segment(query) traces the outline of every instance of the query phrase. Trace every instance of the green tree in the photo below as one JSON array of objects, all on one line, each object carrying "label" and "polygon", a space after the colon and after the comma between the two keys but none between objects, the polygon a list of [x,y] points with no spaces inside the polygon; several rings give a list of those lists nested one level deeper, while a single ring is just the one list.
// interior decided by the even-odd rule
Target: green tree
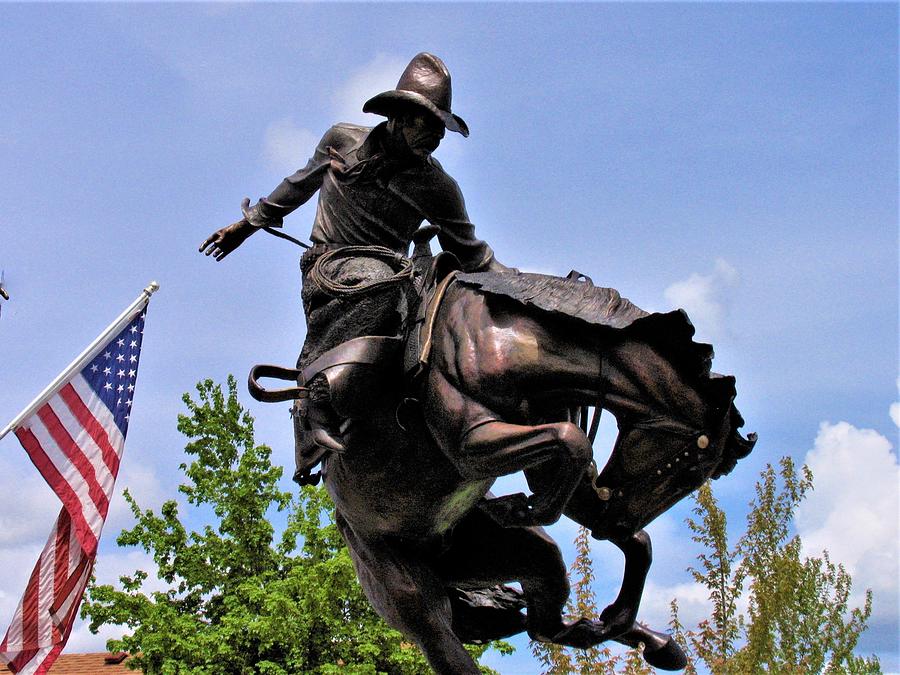
[{"label": "green tree", "polygon": [[[831,563],[826,551],[822,557],[801,558],[800,536],[789,536],[795,510],[813,485],[811,472],[804,465],[798,473],[791,458],[782,458],[778,472],[770,464],[761,474],[747,519],[747,527],[733,548],[728,545],[727,520],[708,483],[695,496],[694,518],[687,519],[695,541],[703,546],[698,567],[689,569],[695,580],[708,590],[713,612],[693,630],[688,630],[679,619],[677,600],[672,603],[672,627],[676,637],[689,654],[689,673],[696,673],[700,663],[717,675],[736,673],[880,673],[877,657],[861,658],[852,654],[871,613],[871,591],[867,591],[863,608],[848,608],[852,579],[842,566]],[[739,602],[743,597],[748,605],[745,614],[740,611]]]},{"label": "green tree", "polygon": [[[271,465],[269,448],[254,443],[253,418],[238,404],[235,379],[229,376],[226,394],[209,379],[197,385],[198,400],[183,396],[189,413],[178,417],[178,429],[190,439],[184,451],[194,460],[181,466],[188,480],[178,488],[190,505],[216,522],[191,533],[183,525],[175,500],[165,502],[159,514],[143,509],[125,492],[137,524],[118,535],[119,546],[139,546],[152,555],[168,591],[143,592],[148,573],[141,570],[120,578],[121,588],[92,584],[81,612],[95,633],[102,624],[126,626],[126,636],[108,642],[108,648],[133,653],[132,666],[147,673],[166,675],[293,674],[297,673],[418,675],[430,670],[418,649],[381,621],[365,599],[335,524],[331,502],[322,488],[304,487],[296,498],[278,488],[282,470]],[[287,514],[287,527],[278,537],[267,516],[281,511]],[[476,659],[489,647],[471,647]]]}]

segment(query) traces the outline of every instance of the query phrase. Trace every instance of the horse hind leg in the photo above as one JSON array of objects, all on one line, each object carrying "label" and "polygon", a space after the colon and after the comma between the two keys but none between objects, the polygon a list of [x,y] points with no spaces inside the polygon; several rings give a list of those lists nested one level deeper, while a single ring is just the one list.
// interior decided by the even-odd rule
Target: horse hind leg
[{"label": "horse hind leg", "polygon": [[[563,620],[563,610],[570,591],[565,565],[557,545],[542,528],[503,528],[478,510],[472,510],[454,530],[451,546],[438,560],[435,570],[445,585],[467,588],[487,588],[512,581],[520,582],[527,607],[527,617],[516,616],[512,623],[504,613],[504,625],[509,624],[509,634],[526,629],[533,639],[579,648],[589,648],[610,638],[633,648],[644,644],[643,657],[652,666],[665,670],[682,669],[686,662],[683,652],[671,636],[656,632],[634,621],[634,614],[605,610],[601,619]],[[635,593],[639,598],[650,562],[650,538],[641,533],[619,546],[626,555],[626,576],[636,576],[612,606],[632,601]],[[613,616],[618,617],[619,623],[614,622]]]},{"label": "horse hind leg", "polygon": [[432,569],[419,557],[382,538],[364,538],[357,535],[339,513],[336,521],[348,548],[362,588],[376,612],[391,626],[413,641],[420,649],[437,675],[479,675],[480,670],[452,629],[452,609],[446,590]]},{"label": "horse hind leg", "polygon": [[519,619],[518,631],[526,630],[532,639],[585,648],[601,642],[606,636],[603,624],[598,620],[584,619],[568,622],[563,619],[563,611],[570,592],[565,563],[556,542],[540,527],[505,528],[477,508],[469,513],[454,530],[452,545],[439,559],[436,571],[445,584],[465,588],[490,588],[496,585],[516,581],[520,583],[527,612],[526,616]]}]

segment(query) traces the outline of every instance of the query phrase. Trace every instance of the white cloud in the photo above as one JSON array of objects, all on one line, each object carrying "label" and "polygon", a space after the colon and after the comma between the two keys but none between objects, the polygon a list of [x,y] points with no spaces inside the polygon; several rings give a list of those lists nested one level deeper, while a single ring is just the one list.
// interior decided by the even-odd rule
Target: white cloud
[{"label": "white cloud", "polygon": [[72,654],[102,653],[107,651],[106,646],[107,639],[120,639],[124,632],[121,627],[105,625],[101,627],[96,635],[92,634],[89,629],[89,621],[77,619],[74,625],[65,649],[65,653]]},{"label": "white cloud", "polygon": [[0,466],[0,495],[4,496],[0,505],[0,548],[30,543],[35,543],[42,546],[50,532],[61,508],[61,503],[35,468],[26,462],[15,462],[1,461]]},{"label": "white cloud", "polygon": [[679,619],[683,625],[692,628],[711,615],[712,604],[709,598],[709,589],[693,581],[669,585],[660,585],[648,579],[642,598],[638,620],[657,631],[667,631],[671,617],[671,601],[677,599],[679,611]]},{"label": "white cloud", "polygon": [[796,525],[803,542],[805,555],[819,556],[826,549],[832,560],[843,564],[854,579],[854,595],[857,602],[866,588],[874,590],[875,616],[896,618],[900,561],[898,546],[900,503],[900,471],[896,455],[891,450],[891,442],[874,430],[857,428],[845,422],[834,424],[822,423],[813,448],[806,455],[805,462],[813,472],[815,489],[799,507],[796,516]]},{"label": "white cloud", "polygon": [[174,483],[164,487],[153,468],[139,461],[140,452],[135,452],[122,466],[116,485],[115,493],[110,503],[110,510],[104,528],[104,540],[114,539],[123,528],[131,528],[134,524],[134,518],[130,508],[122,493],[126,488],[142,510],[151,509],[158,510],[166,499],[178,497]]},{"label": "white cloud", "polygon": [[264,138],[264,156],[271,168],[287,175],[303,167],[312,155],[319,140],[318,136],[306,129],[296,125],[291,118],[287,117],[273,122],[267,127]]},{"label": "white cloud", "polygon": [[334,99],[336,121],[351,122],[369,125],[376,123],[380,119],[370,114],[362,113],[362,106],[370,98],[381,92],[393,89],[407,64],[405,60],[379,52],[370,62],[351,74],[344,84],[336,89]]},{"label": "white cloud", "polygon": [[[403,60],[380,53],[367,64],[350,74],[343,84],[335,88],[333,96],[334,122],[351,122],[370,126],[378,123],[381,119],[371,114],[362,113],[362,105],[371,97],[383,91],[393,89],[406,64]],[[305,128],[298,126],[291,117],[286,117],[270,123],[264,135],[264,157],[271,168],[286,174],[301,168],[312,154],[320,137]]]},{"label": "white cloud", "polygon": [[728,290],[738,283],[739,275],[736,269],[723,259],[717,259],[713,271],[706,275],[694,273],[684,280],[673,283],[665,289],[664,295],[670,306],[686,310],[698,331],[711,338],[720,337],[727,334],[726,321],[729,303]]}]

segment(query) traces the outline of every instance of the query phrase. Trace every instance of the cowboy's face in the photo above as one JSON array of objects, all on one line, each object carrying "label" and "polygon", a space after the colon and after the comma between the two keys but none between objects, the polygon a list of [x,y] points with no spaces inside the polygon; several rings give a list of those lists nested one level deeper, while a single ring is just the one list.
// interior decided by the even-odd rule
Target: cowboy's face
[{"label": "cowboy's face", "polygon": [[420,157],[426,157],[436,150],[445,134],[445,128],[442,122],[434,116],[426,112],[406,112],[393,119],[394,137],[408,149],[410,153]]}]

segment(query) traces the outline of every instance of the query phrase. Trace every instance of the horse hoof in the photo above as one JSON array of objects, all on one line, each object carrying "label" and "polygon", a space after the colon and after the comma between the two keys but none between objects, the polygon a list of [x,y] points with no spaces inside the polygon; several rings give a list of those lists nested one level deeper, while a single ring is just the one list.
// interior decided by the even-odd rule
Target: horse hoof
[{"label": "horse hoof", "polygon": [[607,635],[607,639],[614,639],[626,633],[635,623],[635,613],[626,609],[617,608],[614,604],[605,608],[599,616],[599,620],[605,628]]},{"label": "horse hoof", "polygon": [[688,663],[686,655],[679,644],[670,636],[663,645],[651,651],[645,648],[643,655],[645,661],[650,665],[657,669],[671,671],[676,671],[684,669]]},{"label": "horse hoof", "polygon": [[603,624],[598,621],[582,618],[568,625],[561,631],[552,637],[550,641],[557,644],[582,649],[588,649],[608,639],[608,633]]},{"label": "horse hoof", "polygon": [[533,524],[527,498],[522,492],[486,500],[479,504],[479,508],[495,522],[503,528],[529,526]]}]

